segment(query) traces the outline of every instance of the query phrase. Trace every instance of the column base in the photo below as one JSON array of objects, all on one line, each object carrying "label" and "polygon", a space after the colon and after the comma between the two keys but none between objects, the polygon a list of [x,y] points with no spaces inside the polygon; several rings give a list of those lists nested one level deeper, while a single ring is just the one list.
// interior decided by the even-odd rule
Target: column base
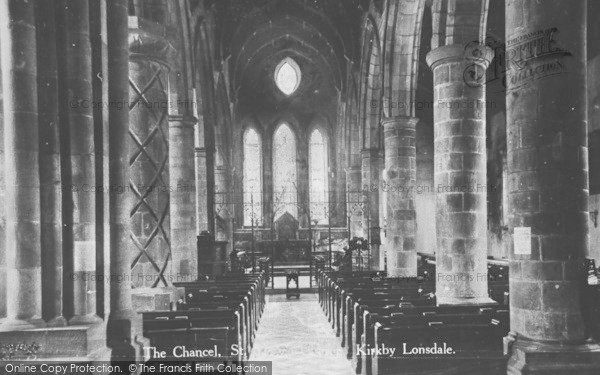
[{"label": "column base", "polygon": [[56,317],[48,321],[46,325],[48,327],[64,327],[68,325],[68,323],[66,319],[62,316],[58,316],[60,317]]},{"label": "column base", "polygon": [[[0,332],[0,341],[4,344],[21,344],[30,345],[34,343],[40,346],[35,355],[35,359],[41,361],[97,362],[102,361],[109,361],[111,356],[111,351],[106,345],[106,326],[102,321],[100,324],[62,327],[51,327],[27,329],[19,329],[7,330]],[[26,359],[26,357],[20,359],[21,353],[17,353],[13,360]]]},{"label": "column base", "polygon": [[390,269],[388,264],[388,277],[400,278],[407,279],[414,279],[416,280],[418,276],[418,273],[416,268],[402,268]]},{"label": "column base", "polygon": [[4,332],[19,331],[25,330],[36,329],[46,327],[45,321],[41,319],[24,320],[14,319],[10,319],[6,319],[0,320],[0,333]]},{"label": "column base", "polygon": [[369,269],[372,270],[379,270],[381,253],[381,249],[380,245],[371,245],[370,262]]},{"label": "column base", "polygon": [[144,348],[149,346],[150,342],[147,338],[143,337],[142,322],[141,316],[132,310],[114,312],[110,315],[107,326],[107,339],[108,345],[112,350],[112,361],[120,361],[142,363],[150,359],[144,352]]},{"label": "column base", "polygon": [[437,296],[437,306],[494,306],[499,304],[496,301],[488,297],[461,298],[457,297],[453,297]]},{"label": "column base", "polygon": [[83,315],[79,315],[75,316],[70,319],[69,319],[68,323],[70,326],[87,325],[93,325],[102,322],[102,318],[101,320],[95,313],[93,314]]},{"label": "column base", "polygon": [[566,345],[544,343],[540,342],[517,338],[515,334],[511,332],[504,340],[505,344],[505,350],[509,355],[507,375],[593,375],[600,374],[600,345],[595,343],[573,344],[564,344]]},{"label": "column base", "polygon": [[385,270],[386,266],[387,250],[385,246],[381,246],[380,249],[380,254],[379,261],[378,270]]},{"label": "column base", "polygon": [[184,288],[170,287],[165,287],[161,288],[145,288],[132,290],[132,298],[133,310],[137,312],[160,311],[168,311],[172,310],[172,305],[174,305],[179,298],[183,298],[185,292]]}]

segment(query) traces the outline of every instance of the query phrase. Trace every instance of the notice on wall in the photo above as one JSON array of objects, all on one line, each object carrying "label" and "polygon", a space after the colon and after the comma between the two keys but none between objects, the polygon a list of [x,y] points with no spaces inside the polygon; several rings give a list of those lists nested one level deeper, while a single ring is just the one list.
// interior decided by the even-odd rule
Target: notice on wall
[{"label": "notice on wall", "polygon": [[514,244],[514,253],[517,255],[531,255],[531,227],[514,227],[514,234],[513,238]]}]

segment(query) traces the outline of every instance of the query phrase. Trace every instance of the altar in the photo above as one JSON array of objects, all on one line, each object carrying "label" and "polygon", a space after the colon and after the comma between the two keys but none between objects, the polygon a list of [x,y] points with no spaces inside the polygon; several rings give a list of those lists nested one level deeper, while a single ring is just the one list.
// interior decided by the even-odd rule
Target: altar
[{"label": "altar", "polygon": [[257,248],[261,254],[269,256],[275,265],[309,265],[311,252],[310,241],[306,240],[275,240],[273,241],[260,241],[256,243]]}]

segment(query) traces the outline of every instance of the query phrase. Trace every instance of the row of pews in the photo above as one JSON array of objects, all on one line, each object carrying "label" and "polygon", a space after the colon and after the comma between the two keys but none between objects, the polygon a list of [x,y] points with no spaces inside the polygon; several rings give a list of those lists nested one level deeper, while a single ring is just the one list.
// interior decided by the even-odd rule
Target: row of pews
[{"label": "row of pews", "polygon": [[420,257],[419,278],[409,279],[398,279],[385,277],[385,273],[369,271],[344,273],[340,272],[320,272],[318,276],[319,301],[357,374],[383,375],[388,374],[506,374],[506,358],[503,353],[503,339],[509,332],[508,283],[508,267],[506,263],[489,264],[489,281],[490,295],[498,304],[482,306],[436,306],[435,282],[431,276],[435,274],[435,262],[432,258]]},{"label": "row of pews", "polygon": [[150,346],[167,353],[167,360],[194,359],[242,362],[248,358],[253,345],[255,335],[265,303],[265,278],[263,273],[257,275],[231,274],[211,279],[173,284],[185,290],[184,298],[179,300],[174,311],[142,313],[144,336],[150,340]]}]

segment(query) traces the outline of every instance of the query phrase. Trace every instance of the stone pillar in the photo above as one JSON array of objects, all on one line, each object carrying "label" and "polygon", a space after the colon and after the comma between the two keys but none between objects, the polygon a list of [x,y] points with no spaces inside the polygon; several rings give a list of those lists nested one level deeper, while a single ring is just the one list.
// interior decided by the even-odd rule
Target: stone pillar
[{"label": "stone pillar", "polygon": [[61,120],[66,142],[62,145],[66,163],[63,169],[68,186],[63,201],[65,256],[69,258],[65,268],[67,276],[72,283],[64,292],[69,294],[65,308],[70,318],[69,324],[85,324],[99,321],[96,312],[96,222],[96,198],[93,188],[96,184],[95,173],[95,153],[92,99],[91,47],[90,42],[89,5],[88,0],[65,0],[61,9],[62,33],[60,48],[60,64],[59,69],[65,82],[63,94],[67,101],[65,116]]},{"label": "stone pillar", "polygon": [[207,169],[207,151],[205,147],[195,147],[196,169],[196,205],[197,227],[196,231],[198,234],[203,232],[208,231],[208,190],[206,177],[208,172]]},{"label": "stone pillar", "polygon": [[509,230],[515,238],[510,245],[510,324],[512,332],[506,340],[513,343],[508,368],[509,374],[545,374],[549,373],[580,374],[600,374],[600,347],[585,342],[589,333],[582,315],[583,291],[586,275],[582,262],[589,246],[587,117],[586,90],[586,2],[532,2],[524,0],[513,0],[506,4],[507,121]]},{"label": "stone pillar", "polygon": [[[297,133],[296,138],[297,170],[297,191],[291,193],[296,195],[298,209],[296,207],[297,217],[301,228],[308,228],[308,215],[306,210],[313,210],[310,201],[309,166],[309,151],[308,142],[299,142],[300,139],[307,139]],[[326,210],[327,219],[331,221],[330,212],[330,207],[327,203]],[[317,216],[314,212],[310,212],[310,216],[313,221],[312,225],[314,225],[314,221]],[[318,225],[322,226],[325,223],[321,220]],[[286,200],[285,196],[289,194],[283,194],[283,199]],[[293,201],[293,197],[291,194],[289,199]],[[272,171],[272,175],[278,172],[276,171]],[[276,214],[281,215],[282,211]]]},{"label": "stone pillar", "polygon": [[[276,199],[273,182],[273,137],[267,137],[261,136],[263,156],[262,161],[263,183],[262,181],[263,222],[270,227],[271,230],[269,235],[274,239],[275,238],[274,217],[274,203]],[[243,204],[243,199],[241,199],[238,206],[243,208],[239,210],[243,216],[244,211],[250,209]],[[243,169],[243,162],[242,164],[242,171]]]},{"label": "stone pillar", "polygon": [[[130,280],[133,245],[130,238],[130,211],[133,206],[133,195],[129,192],[130,171],[129,167],[130,151],[129,118],[128,106],[110,106],[108,114],[109,128],[109,183],[111,190],[109,194],[110,248],[110,312],[107,330],[107,338],[108,346],[113,348],[113,359],[130,359],[141,358],[142,324],[141,318],[132,308],[131,284]],[[108,101],[115,103],[126,103],[129,99],[129,58],[128,27],[128,0],[111,0],[106,3],[108,29],[107,33],[108,79]]]},{"label": "stone pillar", "polygon": [[129,138],[132,139],[133,154],[130,163],[134,203],[131,217],[132,223],[132,236],[135,254],[132,265],[132,280],[135,288],[152,288],[169,286],[171,249],[170,238],[170,210],[169,206],[170,194],[169,161],[168,97],[167,92],[168,68],[161,58],[167,43],[146,30],[144,20],[138,19],[138,26],[130,29],[130,34],[137,35],[131,47],[130,64],[130,78],[131,82],[129,101],[130,105]]},{"label": "stone pillar", "polygon": [[233,211],[232,196],[230,189],[229,190],[228,175],[230,169],[224,166],[217,166],[215,169],[215,191],[217,196],[215,199],[215,241],[228,241],[227,254],[231,253],[231,219]]},{"label": "stone pillar", "polygon": [[19,330],[42,325],[42,299],[40,221],[40,199],[38,121],[36,30],[34,15],[34,3],[26,0],[10,0],[0,2],[0,41],[4,118],[4,136],[6,197],[5,201],[6,219],[6,269],[7,285],[6,298],[7,320],[0,326],[0,330]]},{"label": "stone pillar", "polygon": [[63,192],[71,192],[61,181],[61,172],[59,118],[58,110],[59,106],[59,98],[57,80],[57,58],[55,4],[51,2],[36,2],[36,26],[38,42],[37,47],[38,56],[44,56],[44,62],[38,66],[38,93],[40,165],[40,176],[41,194],[40,198],[41,218],[42,279],[44,280],[42,287],[43,319],[48,322],[48,326],[65,326],[66,322],[63,316],[63,268],[62,217],[62,198]]},{"label": "stone pillar", "polygon": [[381,185],[380,182],[380,161],[381,157],[379,149],[371,148],[373,149],[364,149],[361,151],[362,161],[362,173],[363,199],[366,210],[362,218],[365,238],[370,238],[370,260],[369,269],[379,269],[379,259],[380,241],[379,236],[380,232],[379,221],[379,193]]},{"label": "stone pillar", "polygon": [[427,55],[427,62],[434,72],[434,183],[436,191],[436,229],[437,233],[436,276],[436,293],[438,305],[452,305],[492,303],[488,295],[487,266],[487,221],[485,84],[475,78],[483,76],[492,57],[490,48],[478,46],[449,45],[436,48]]},{"label": "stone pillar", "polygon": [[169,121],[169,158],[170,162],[169,167],[170,177],[173,189],[170,198],[170,206],[173,272],[175,276],[175,280],[188,281],[196,280],[198,276],[197,264],[196,233],[196,195],[194,149],[194,128],[198,120],[181,116],[170,116]]},{"label": "stone pillar", "polygon": [[379,237],[379,263],[377,266],[377,270],[385,270],[387,261],[386,260],[386,234],[387,214],[386,216],[387,208],[387,194],[383,187],[386,185],[385,166],[385,153],[379,159],[380,182],[379,197],[379,229],[377,233]]},{"label": "stone pillar", "polygon": [[382,120],[384,128],[385,156],[386,183],[384,187],[387,193],[387,232],[386,239],[387,269],[389,277],[417,277],[417,256],[415,244],[416,220],[415,203],[414,199],[415,193],[413,189],[416,183],[416,126],[418,119],[411,117],[394,117]]},{"label": "stone pillar", "polygon": [[346,173],[347,181],[347,214],[349,218],[349,237],[362,237],[363,235],[362,223],[363,209],[361,205],[362,200],[361,185],[361,168],[357,166],[353,166],[348,169]]},{"label": "stone pillar", "polygon": [[336,162],[334,178],[330,179],[333,183],[334,188],[332,190],[329,196],[333,196],[335,201],[333,208],[335,220],[333,223],[336,227],[346,227],[346,189],[345,184],[347,179],[343,164],[343,152],[338,152],[338,161]]},{"label": "stone pillar", "polygon": [[[0,225],[0,322],[6,318],[6,300],[7,284],[6,271],[7,273],[6,264],[6,250],[4,245],[6,240],[5,237],[5,226]],[[5,182],[4,173],[0,171],[0,218],[1,222],[5,222]],[[4,165],[4,121],[3,106],[0,106],[0,165]],[[3,94],[2,92],[1,73],[0,74],[0,101]]]}]

